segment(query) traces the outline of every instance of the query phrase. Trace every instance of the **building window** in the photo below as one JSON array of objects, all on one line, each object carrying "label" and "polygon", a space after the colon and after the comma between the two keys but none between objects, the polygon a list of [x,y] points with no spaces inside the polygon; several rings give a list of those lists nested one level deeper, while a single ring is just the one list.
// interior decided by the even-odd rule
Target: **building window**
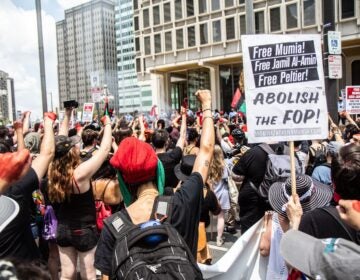
[{"label": "building window", "polygon": [[160,14],[159,7],[161,6],[157,5],[159,6],[154,6],[153,9],[153,24],[156,25],[160,24]]},{"label": "building window", "polygon": [[171,20],[171,12],[170,3],[165,3],[163,7],[164,9],[164,22],[170,22]]},{"label": "building window", "polygon": [[181,19],[182,19],[182,0],[175,0],[175,18],[176,20]]},{"label": "building window", "polygon": [[262,11],[258,12],[255,12],[255,33],[258,34],[265,33],[264,16],[264,12]]},{"label": "building window", "polygon": [[220,42],[221,40],[221,21],[219,20],[215,21],[213,21],[212,25],[213,41],[214,42]]},{"label": "building window", "polygon": [[188,42],[188,47],[194,47],[196,45],[195,34],[195,26],[192,26],[187,28]]},{"label": "building window", "polygon": [[355,16],[355,0],[342,0],[341,3],[341,17],[342,19],[351,18]]},{"label": "building window", "polygon": [[170,31],[168,32],[166,32],[165,35],[165,51],[172,51],[172,32]]},{"label": "building window", "polygon": [[228,40],[235,39],[235,22],[234,18],[227,18],[226,21],[226,39]]},{"label": "building window", "polygon": [[136,70],[137,72],[141,72],[141,62],[140,58],[137,58],[136,61]]},{"label": "building window", "polygon": [[146,38],[145,36],[144,41],[145,55],[147,55],[151,54],[151,47],[150,40],[150,36],[147,37]]},{"label": "building window", "polygon": [[241,15],[240,18],[240,34],[242,35],[246,34],[246,18],[245,14],[243,15]]},{"label": "building window", "polygon": [[209,43],[208,42],[208,24],[206,23],[202,24],[200,24],[200,43],[201,45]]},{"label": "building window", "polygon": [[211,7],[212,11],[215,11],[220,9],[220,0],[211,0]]},{"label": "building window", "polygon": [[155,34],[154,37],[154,47],[155,53],[160,53],[161,51],[161,35],[159,34]]},{"label": "building window", "polygon": [[315,12],[315,0],[304,0],[303,3],[303,14],[304,26],[308,26],[315,25],[316,21]]},{"label": "building window", "polygon": [[139,30],[139,18],[138,17],[134,17],[134,29],[135,31]]},{"label": "building window", "polygon": [[138,51],[140,50],[140,41],[139,37],[136,37],[135,40],[135,50]]},{"label": "building window", "polygon": [[199,10],[199,14],[201,14],[207,12],[207,0],[198,0],[199,8],[198,6]]},{"label": "building window", "polygon": [[286,6],[286,13],[287,29],[291,29],[299,27],[298,26],[298,14],[297,3],[293,3],[295,4],[290,4]]},{"label": "building window", "polygon": [[143,12],[143,28],[145,28],[149,27],[149,11],[148,9],[144,9]]},{"label": "building window", "polygon": [[138,0],[133,0],[133,9],[136,10],[138,9]]},{"label": "building window", "polygon": [[193,0],[186,0],[187,10],[187,17],[195,16],[194,15],[194,4]]},{"label": "building window", "polygon": [[278,7],[270,9],[270,31],[273,32],[280,31],[281,29],[281,16],[280,7]]},{"label": "building window", "polygon": [[184,48],[183,41],[183,29],[180,29],[176,30],[176,45],[177,49],[182,49]]},{"label": "building window", "polygon": [[235,0],[225,0],[225,7],[231,7],[235,4],[234,3],[233,1]]},{"label": "building window", "polygon": [[245,0],[239,0],[239,3],[240,5],[245,3]]},{"label": "building window", "polygon": [[360,60],[355,60],[351,63],[352,77],[352,85],[356,85],[360,84],[360,74],[359,76],[360,70]]}]

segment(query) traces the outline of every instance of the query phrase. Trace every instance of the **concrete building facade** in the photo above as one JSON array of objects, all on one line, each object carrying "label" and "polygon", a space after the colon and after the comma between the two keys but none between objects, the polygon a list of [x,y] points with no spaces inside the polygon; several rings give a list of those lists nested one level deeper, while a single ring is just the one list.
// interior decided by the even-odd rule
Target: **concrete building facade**
[{"label": "concrete building facade", "polygon": [[[153,103],[158,105],[160,109],[178,109],[183,99],[188,96],[191,109],[196,109],[197,105],[193,93],[200,88],[210,88],[213,94],[214,108],[229,110],[232,97],[237,88],[242,67],[241,35],[246,34],[246,23],[245,0],[134,0],[134,20],[136,63],[136,70],[140,82],[148,82],[152,85]],[[321,0],[254,0],[255,34],[322,34],[323,28],[323,9]],[[340,31],[342,35],[343,79],[338,82],[339,91],[347,85],[354,84],[360,84],[359,76],[360,70],[360,1],[354,0],[335,0],[335,30]]]},{"label": "concrete building facade", "polygon": [[[59,90],[60,108],[63,109],[63,101],[74,99],[78,101],[80,107],[86,102],[92,102],[91,80],[95,74],[98,78],[98,85],[102,88],[106,83],[109,93],[114,97],[110,102],[110,106],[118,110],[118,98],[116,60],[115,25],[115,14],[113,1],[107,0],[93,0],[84,4],[65,10],[65,19],[56,23],[58,66],[58,82]],[[102,107],[101,102],[98,103]]]},{"label": "concrete building facade", "polygon": [[15,101],[14,82],[13,78],[9,77],[8,73],[4,72],[5,71],[0,70],[0,120],[5,121],[12,123],[15,119],[16,121],[16,106]]}]

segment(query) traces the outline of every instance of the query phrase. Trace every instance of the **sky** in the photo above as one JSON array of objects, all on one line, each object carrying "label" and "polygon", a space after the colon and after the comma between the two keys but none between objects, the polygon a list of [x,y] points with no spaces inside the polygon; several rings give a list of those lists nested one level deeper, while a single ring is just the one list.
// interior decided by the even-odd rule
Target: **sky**
[{"label": "sky", "polygon": [[[32,111],[31,120],[36,120],[42,116],[41,86],[40,81],[39,59],[35,0],[0,0],[0,69],[9,74],[14,80],[16,109],[22,111]],[[48,110],[51,110],[51,94],[52,92],[53,106],[54,110],[59,105],[57,74],[56,28],[55,24],[58,21],[64,19],[64,10],[86,2],[89,0],[41,0],[42,10],[43,42],[44,45],[45,67],[48,106]]]}]

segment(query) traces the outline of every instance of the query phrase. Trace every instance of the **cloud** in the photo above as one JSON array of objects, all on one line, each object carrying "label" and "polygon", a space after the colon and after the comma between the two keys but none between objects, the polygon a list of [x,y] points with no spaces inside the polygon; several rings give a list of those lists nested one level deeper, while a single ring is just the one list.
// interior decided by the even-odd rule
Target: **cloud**
[{"label": "cloud", "polygon": [[[0,69],[8,73],[10,77],[14,78],[14,82],[16,103],[16,109],[21,111],[28,110],[32,110],[32,121],[42,116],[42,111],[40,79],[38,47],[37,28],[36,13],[35,9],[31,10],[25,10],[16,6],[9,0],[1,0],[0,9]],[[43,11],[42,12],[43,39],[45,54],[46,83],[48,92],[53,92],[54,109],[58,104],[57,65],[56,38],[56,33],[55,18]],[[50,97],[48,94],[48,110],[51,110]]]},{"label": "cloud", "polygon": [[65,10],[79,5],[90,1],[88,0],[57,0],[58,4]]}]

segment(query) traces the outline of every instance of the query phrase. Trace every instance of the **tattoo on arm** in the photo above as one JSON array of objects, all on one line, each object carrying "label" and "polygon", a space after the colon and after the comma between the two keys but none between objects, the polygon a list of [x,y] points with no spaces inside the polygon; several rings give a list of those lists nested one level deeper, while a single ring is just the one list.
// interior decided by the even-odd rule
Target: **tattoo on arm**
[{"label": "tattoo on arm", "polygon": [[209,167],[210,163],[208,160],[205,160],[205,163],[204,163],[206,167]]}]

